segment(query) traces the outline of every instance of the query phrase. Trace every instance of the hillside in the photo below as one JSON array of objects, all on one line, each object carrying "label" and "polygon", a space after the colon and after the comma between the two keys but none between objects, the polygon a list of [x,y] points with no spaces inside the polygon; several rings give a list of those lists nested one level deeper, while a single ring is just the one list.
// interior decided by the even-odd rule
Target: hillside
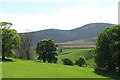
[{"label": "hillside", "polygon": [[[2,77],[5,78],[9,78],[4,80],[8,80],[10,78],[11,78],[10,80],[12,80],[13,77],[14,78],[22,78],[26,80],[26,78],[28,78],[27,80],[30,78],[35,78],[35,80],[40,80],[38,79],[43,80],[39,78],[108,78],[110,77],[99,75],[96,73],[95,72],[93,68],[81,67],[81,68],[77,66],[67,66],[60,64],[54,64],[42,63],[33,61],[29,61],[25,60],[15,59],[16,62],[4,62],[2,63],[3,68],[2,71],[3,69],[2,73],[3,71]],[[13,80],[17,80],[15,79],[13,79]],[[63,80],[65,79],[61,79]],[[89,74],[86,74],[87,73]]]},{"label": "hillside", "polygon": [[3,62],[2,65],[2,80],[16,80],[20,79],[25,80],[34,80],[32,79],[39,80],[44,80],[43,78],[47,79],[51,78],[49,79],[56,80],[56,79],[65,80],[67,79],[74,80],[78,78],[81,79],[85,78],[83,79],[96,79],[94,80],[99,79],[100,79],[104,80],[102,79],[113,80],[117,80],[118,76],[116,74],[112,73],[99,71],[95,71],[94,68],[83,67],[73,66],[68,66],[60,64],[54,64],[44,63],[32,61],[18,59],[14,59],[15,62]]},{"label": "hillside", "polygon": [[75,63],[75,62],[79,57],[80,56],[84,56],[87,62],[87,66],[90,67],[94,67],[95,66],[94,57],[94,52],[95,54],[94,49],[90,48],[92,49],[77,49],[73,48],[71,49],[63,49],[62,53],[59,54],[58,59],[58,63],[62,63],[62,61],[61,60],[65,58],[69,58],[70,59]]},{"label": "hillside", "polygon": [[[75,29],[69,30],[65,30],[51,29],[44,30],[33,32],[30,33],[32,37],[32,40],[33,44],[37,44],[35,43],[39,40],[46,39],[54,39],[55,41],[55,42],[59,43],[64,42],[71,41],[84,39],[93,38],[97,37],[97,36],[104,28],[113,26],[113,24],[105,23],[89,23],[91,24],[87,24],[81,27],[79,27]],[[26,33],[20,33],[20,35],[23,34],[23,35]]]}]

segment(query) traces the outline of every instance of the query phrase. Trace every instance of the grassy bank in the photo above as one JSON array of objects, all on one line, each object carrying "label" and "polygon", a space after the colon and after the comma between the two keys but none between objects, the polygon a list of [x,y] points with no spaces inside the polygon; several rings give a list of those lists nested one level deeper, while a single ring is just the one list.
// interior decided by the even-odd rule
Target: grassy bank
[{"label": "grassy bank", "polygon": [[43,63],[31,61],[22,60],[16,59],[15,61],[17,62],[3,62],[3,70],[2,68],[3,72],[3,78],[107,78],[104,76],[98,75],[94,73],[94,69],[93,68],[89,68],[83,67],[82,68],[75,66],[67,66],[60,64],[53,64]]}]

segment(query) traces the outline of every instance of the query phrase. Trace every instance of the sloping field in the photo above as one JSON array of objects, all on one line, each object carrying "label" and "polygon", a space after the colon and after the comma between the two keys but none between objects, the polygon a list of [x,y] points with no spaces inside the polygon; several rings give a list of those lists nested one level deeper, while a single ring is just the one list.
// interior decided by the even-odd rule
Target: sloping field
[{"label": "sloping field", "polygon": [[92,68],[82,67],[82,68],[75,66],[67,66],[59,64],[53,64],[43,63],[32,61],[20,60],[16,59],[15,61],[17,62],[3,62],[3,75],[2,73],[3,78],[107,78],[104,76],[98,75],[94,73],[94,69]]},{"label": "sloping field", "polygon": [[58,63],[62,63],[62,61],[61,60],[65,58],[69,58],[70,59],[74,62],[80,57],[78,56],[84,56],[86,59],[87,63],[89,67],[94,67],[95,63],[94,60],[93,56],[94,58],[94,49],[93,48],[89,49],[78,49],[70,48],[72,49],[68,48],[70,49],[63,49],[62,53],[58,55],[60,56],[58,56],[59,60]]}]

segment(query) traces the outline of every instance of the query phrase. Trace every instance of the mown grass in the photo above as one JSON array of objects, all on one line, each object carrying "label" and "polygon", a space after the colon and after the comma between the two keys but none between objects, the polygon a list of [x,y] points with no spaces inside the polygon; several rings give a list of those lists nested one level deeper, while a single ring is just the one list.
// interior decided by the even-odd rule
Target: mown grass
[{"label": "mown grass", "polygon": [[2,74],[3,78],[107,78],[107,77],[95,74],[94,71],[94,69],[93,68],[81,67],[82,68],[75,66],[67,66],[60,64],[56,64],[42,63],[33,61],[29,61],[25,60],[16,59],[15,58],[16,62],[3,62],[2,67],[3,65],[2,71],[3,73]]}]

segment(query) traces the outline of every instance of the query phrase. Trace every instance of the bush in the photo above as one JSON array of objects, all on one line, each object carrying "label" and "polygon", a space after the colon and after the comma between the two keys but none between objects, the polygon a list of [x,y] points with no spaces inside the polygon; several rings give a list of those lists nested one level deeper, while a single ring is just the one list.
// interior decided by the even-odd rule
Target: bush
[{"label": "bush", "polygon": [[69,65],[73,66],[74,64],[71,59],[65,58],[63,59],[62,60],[63,64],[65,65]]},{"label": "bush", "polygon": [[57,63],[58,59],[57,57],[54,57],[53,62],[56,63]]},{"label": "bush", "polygon": [[86,60],[84,57],[80,56],[78,60],[77,59],[75,64],[81,67],[81,66],[86,65],[87,67]]}]

